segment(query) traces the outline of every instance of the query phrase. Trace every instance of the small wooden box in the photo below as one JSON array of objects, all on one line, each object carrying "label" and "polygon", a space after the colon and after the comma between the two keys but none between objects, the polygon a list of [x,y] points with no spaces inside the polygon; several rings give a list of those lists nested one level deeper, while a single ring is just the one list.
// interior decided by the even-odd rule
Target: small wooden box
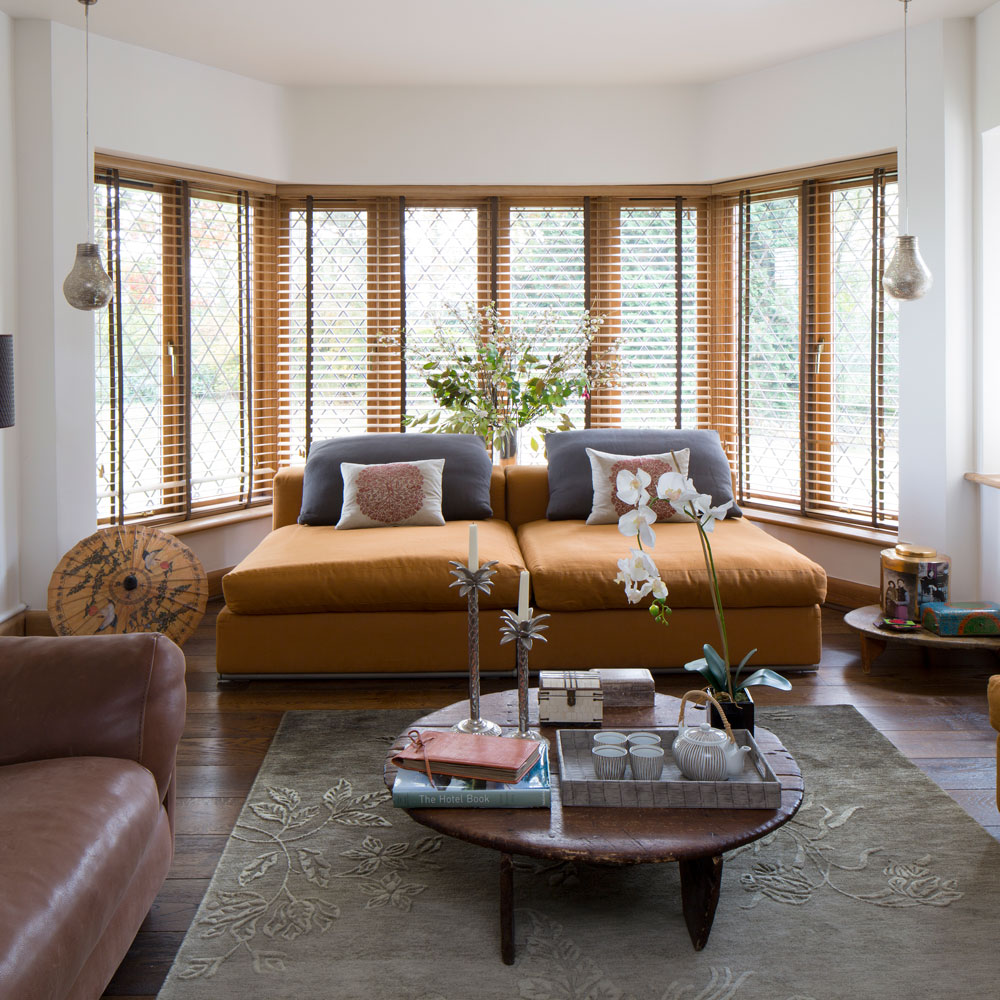
[{"label": "small wooden box", "polygon": [[596,668],[589,672],[600,676],[603,695],[604,708],[613,708],[652,707],[655,703],[655,687],[653,678],[649,670],[640,668],[630,669],[614,669]]},{"label": "small wooden box", "polygon": [[572,723],[593,723],[603,721],[603,695],[601,678],[590,671],[541,671],[538,691],[539,723],[563,722]]}]

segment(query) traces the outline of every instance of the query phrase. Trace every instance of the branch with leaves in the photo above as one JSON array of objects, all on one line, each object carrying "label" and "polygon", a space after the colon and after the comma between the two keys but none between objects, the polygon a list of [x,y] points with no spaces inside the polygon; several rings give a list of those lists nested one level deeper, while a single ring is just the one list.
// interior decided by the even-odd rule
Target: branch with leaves
[{"label": "branch with leaves", "polygon": [[[448,325],[436,324],[425,348],[410,348],[410,352],[419,362],[438,410],[404,418],[406,424],[447,432],[480,433],[493,448],[502,449],[513,432],[547,417],[556,416],[551,426],[538,426],[541,433],[573,427],[565,408],[575,396],[585,397],[595,389],[614,384],[620,377],[619,363],[614,358],[600,354],[594,346],[604,318],[583,312],[567,331],[567,321],[550,310],[517,325],[506,322],[494,303],[480,310],[470,305],[449,307]],[[562,343],[563,349],[547,353],[543,345]]]}]

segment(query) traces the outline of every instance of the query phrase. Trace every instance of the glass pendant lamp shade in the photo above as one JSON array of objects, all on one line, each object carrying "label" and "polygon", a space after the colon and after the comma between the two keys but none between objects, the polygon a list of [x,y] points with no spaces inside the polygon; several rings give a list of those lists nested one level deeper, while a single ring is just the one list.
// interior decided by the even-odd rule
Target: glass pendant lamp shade
[{"label": "glass pendant lamp shade", "polygon": [[887,295],[898,300],[915,300],[921,298],[932,286],[932,275],[919,253],[918,238],[910,235],[899,235],[896,246],[884,273],[882,285]]},{"label": "glass pendant lamp shade", "polygon": [[88,165],[85,190],[89,224],[89,242],[77,244],[75,261],[72,269],[63,282],[63,291],[67,302],[74,308],[91,311],[104,308],[112,298],[113,285],[103,266],[98,246],[94,239],[94,231],[91,156],[89,118],[89,10],[98,0],[77,0],[85,7],[85,158]]},{"label": "glass pendant lamp shade", "polygon": [[104,269],[97,244],[93,243],[79,243],[76,249],[76,259],[73,267],[63,284],[64,295],[69,304],[80,310],[96,310],[105,307],[112,297],[113,289],[111,280]]},{"label": "glass pendant lamp shade", "polygon": [[[931,272],[920,255],[917,237],[910,235],[899,235],[883,275],[882,286],[886,294],[896,300],[907,301],[919,299],[931,288],[932,282]],[[904,233],[908,228],[907,190],[909,165],[908,120],[908,7],[910,0],[900,0],[903,4],[903,42],[904,146],[904,157],[903,162],[907,172],[907,184],[901,192],[902,226]]]}]

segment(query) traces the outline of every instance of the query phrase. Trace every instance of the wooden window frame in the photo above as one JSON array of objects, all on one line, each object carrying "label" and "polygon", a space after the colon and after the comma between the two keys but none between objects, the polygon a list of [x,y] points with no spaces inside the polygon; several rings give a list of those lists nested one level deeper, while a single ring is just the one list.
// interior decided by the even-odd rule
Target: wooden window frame
[{"label": "wooden window frame", "polygon": [[[495,302],[502,315],[509,314],[509,220],[511,207],[584,207],[585,307],[607,317],[596,349],[614,354],[621,337],[621,208],[672,205],[678,213],[697,208],[696,318],[690,331],[677,324],[678,338],[696,338],[697,425],[716,428],[732,464],[741,469],[744,415],[740,403],[741,360],[739,322],[742,304],[734,293],[741,264],[741,247],[735,246],[731,212],[742,190],[758,196],[799,185],[802,202],[811,205],[808,219],[800,224],[810,239],[800,240],[804,275],[817,276],[831,253],[830,213],[821,211],[822,194],[868,170],[895,172],[895,154],[882,155],[778,174],[706,185],[489,186],[277,185],[99,155],[98,171],[119,170],[129,178],[162,186],[174,218],[164,255],[163,418],[171,433],[165,437],[187,455],[186,473],[171,482],[170,507],[127,519],[160,522],[220,513],[218,500],[190,501],[190,334],[183,304],[189,300],[184,249],[185,198],[190,190],[228,191],[245,200],[263,224],[255,227],[248,321],[254,325],[253,351],[247,355],[247,414],[251,422],[249,483],[239,507],[268,503],[274,470],[289,462],[289,395],[287,382],[289,313],[287,260],[289,211],[307,204],[364,207],[369,214],[366,426],[371,433],[401,429],[406,399],[405,211],[409,207],[475,207],[479,213],[477,307]],[[859,524],[823,507],[832,503],[821,469],[829,467],[832,444],[832,368],[828,319],[829,281],[802,282],[802,394],[812,393],[812,404],[802,404],[802,494],[797,513],[806,517]],[[621,412],[621,388],[609,388],[587,401],[586,426],[612,426]],[[885,422],[874,380],[881,377],[881,311],[873,320],[872,442],[876,454]],[[879,528],[879,474],[873,463],[873,527]],[[788,512],[788,503],[764,504],[741,495],[741,503]],[[881,246],[873,255],[873,269],[885,265]],[[677,397],[664,401],[664,412],[678,409]],[[397,348],[387,342],[391,333],[399,333]],[[181,467],[173,453],[164,463]],[[121,408],[120,386],[112,405]]]}]

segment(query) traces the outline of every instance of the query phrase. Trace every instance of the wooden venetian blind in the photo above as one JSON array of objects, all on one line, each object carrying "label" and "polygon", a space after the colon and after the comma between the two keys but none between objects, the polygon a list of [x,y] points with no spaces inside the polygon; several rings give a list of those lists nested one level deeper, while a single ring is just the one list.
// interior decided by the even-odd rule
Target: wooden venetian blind
[{"label": "wooden venetian blind", "polygon": [[274,323],[263,301],[273,301],[273,211],[269,195],[220,181],[172,177],[99,164],[95,186],[95,216],[115,294],[96,336],[97,500],[99,523],[120,523],[139,518],[176,518],[236,509],[268,498],[277,456],[274,447],[275,390],[265,371],[273,351]]},{"label": "wooden venetian blind", "polygon": [[786,186],[744,191],[719,199],[715,270],[716,354],[727,341],[736,345],[736,433],[741,500],[748,504],[878,527],[893,527],[898,513],[897,378],[898,354],[895,313],[880,289],[887,244],[893,237],[895,175],[879,168],[860,174],[800,181]]},{"label": "wooden venetian blind", "polygon": [[[530,336],[536,356],[551,355],[565,351],[586,305],[586,276],[585,212],[583,202],[558,204],[520,204],[507,200],[498,200],[497,300],[501,313],[515,336]],[[539,424],[521,429],[519,460],[522,464],[545,462],[544,443]],[[569,403],[565,411],[575,427],[583,427],[586,419],[586,401],[582,396]],[[548,318],[546,338],[538,335],[539,319]],[[556,419],[549,419],[548,428],[554,429]]]},{"label": "wooden venetian blind", "polygon": [[412,416],[436,409],[422,366],[425,360],[443,361],[446,341],[439,334],[457,328],[455,311],[482,310],[492,301],[493,245],[493,214],[489,201],[447,204],[406,204],[404,212],[405,368],[405,412]]},{"label": "wooden venetian blind", "polygon": [[[701,428],[710,422],[710,339],[709,332],[707,214],[704,202],[678,197],[649,204],[629,199],[588,199],[590,225],[588,299],[591,309],[605,317],[597,352],[620,360],[620,384],[597,390],[590,402],[590,424],[596,426]],[[716,384],[716,396],[725,388]]]},{"label": "wooden venetian blind", "polygon": [[296,202],[282,202],[278,260],[278,384],[281,401],[280,453],[282,462],[303,462],[313,442],[338,435],[400,429],[402,383],[400,334],[403,327],[403,306],[401,298],[401,204],[398,198],[320,200],[309,197]]}]

